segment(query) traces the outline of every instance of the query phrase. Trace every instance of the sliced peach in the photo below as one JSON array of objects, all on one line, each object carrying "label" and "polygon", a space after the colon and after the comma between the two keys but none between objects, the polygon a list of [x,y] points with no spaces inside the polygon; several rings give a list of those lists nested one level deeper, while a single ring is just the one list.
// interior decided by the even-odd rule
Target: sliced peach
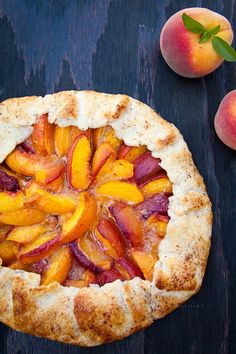
[{"label": "sliced peach", "polygon": [[118,181],[110,181],[96,187],[95,190],[97,195],[100,196],[105,196],[122,200],[132,203],[139,203],[143,201],[143,195],[136,185],[130,183]]},{"label": "sliced peach", "polygon": [[144,195],[148,196],[159,193],[171,193],[172,191],[172,185],[168,177],[164,178],[160,178],[152,181],[146,184],[145,185],[142,189],[144,193]]},{"label": "sliced peach", "polygon": [[55,163],[55,165],[48,168],[43,169],[36,172],[35,176],[35,180],[39,183],[43,185],[47,185],[50,184],[59,178],[62,174],[65,168],[64,164],[61,162],[57,162],[59,163]]},{"label": "sliced peach", "polygon": [[100,247],[93,242],[90,236],[91,235],[83,235],[80,240],[76,241],[71,245],[73,253],[77,261],[80,265],[86,269],[88,269],[95,273],[97,273],[103,270],[106,270],[111,268],[112,261],[110,257],[109,257],[103,252],[102,251]]},{"label": "sliced peach", "polygon": [[57,156],[61,157],[67,155],[68,152],[71,144],[71,127],[62,127],[56,126],[55,129],[55,136],[54,134],[55,140],[55,149]]},{"label": "sliced peach", "polygon": [[129,280],[131,279],[129,272],[120,264],[117,261],[115,264],[115,269],[117,269],[124,279]]},{"label": "sliced peach", "polygon": [[97,206],[95,198],[87,192],[85,192],[80,194],[78,200],[78,204],[75,211],[71,217],[63,223],[62,229],[61,242],[64,243],[72,242],[82,236],[89,228],[93,222],[96,218],[97,212]]},{"label": "sliced peach", "polygon": [[24,150],[26,152],[31,154],[35,154],[36,152],[33,146],[32,141],[30,136],[29,138],[24,141],[24,142],[20,144],[20,148]]},{"label": "sliced peach", "polygon": [[126,279],[116,268],[112,268],[112,269],[105,271],[99,273],[96,277],[96,281],[98,285],[102,286],[108,283],[111,283],[118,279],[119,279],[122,281],[126,280]]},{"label": "sliced peach", "polygon": [[87,254],[89,258],[93,263],[99,267],[104,270],[107,270],[111,268],[112,261],[101,249],[98,245],[96,245],[90,234],[86,234],[78,241],[83,251]]},{"label": "sliced peach", "polygon": [[60,248],[51,258],[49,266],[47,270],[44,274],[42,278],[42,285],[47,285],[55,281],[62,283],[67,277],[72,265],[72,257],[70,248],[67,246],[63,246],[65,247]]},{"label": "sliced peach", "polygon": [[21,226],[26,226],[31,225],[42,222],[45,218],[45,213],[39,210],[30,208],[25,208],[19,210],[7,213],[2,213],[0,216],[0,222],[1,222],[8,225]]},{"label": "sliced peach", "polygon": [[80,288],[87,287],[92,283],[95,283],[96,279],[95,274],[89,270],[85,270],[82,275],[82,278],[77,280],[66,280],[65,285],[66,286],[68,287],[71,286]]},{"label": "sliced peach", "polygon": [[20,191],[16,192],[18,193],[4,192],[0,192],[0,213],[6,212],[10,212],[23,208],[25,200],[25,198],[24,194]]},{"label": "sliced peach", "polygon": [[94,232],[94,236],[93,238],[96,244],[100,247],[101,247],[102,251],[106,253],[109,256],[115,259],[119,258],[118,257],[117,253],[114,247],[112,246],[110,241],[104,237],[102,235],[98,230],[99,229],[95,229]]},{"label": "sliced peach", "polygon": [[19,261],[23,263],[24,264],[29,264],[34,263],[46,257],[51,253],[58,247],[60,239],[60,234],[59,234],[56,231],[52,232],[46,233],[38,237],[37,239],[30,243],[22,246],[19,251]]},{"label": "sliced peach", "polygon": [[157,236],[163,238],[165,236],[168,222],[168,220],[163,220],[158,217],[159,216],[154,214],[150,216],[147,221],[147,225],[155,229]]},{"label": "sliced peach", "polygon": [[143,276],[142,272],[138,266],[130,259],[124,258],[120,258],[117,263],[129,274],[129,278],[132,279],[137,276],[141,278],[143,278]]},{"label": "sliced peach", "polygon": [[91,138],[91,131],[92,130],[88,129],[85,131],[81,130],[77,127],[75,126],[71,126],[70,135],[71,145],[75,140],[76,138],[82,134],[86,136],[87,136],[87,137],[90,142]]},{"label": "sliced peach", "polygon": [[142,216],[144,219],[148,219],[150,215],[155,214],[167,216],[169,202],[168,198],[165,194],[161,193],[163,194],[155,194],[152,196],[146,198],[143,203],[138,204],[135,208],[138,212],[140,212]]},{"label": "sliced peach", "polygon": [[18,260],[15,261],[7,266],[10,268],[16,270],[16,269],[28,271],[30,270],[29,267],[29,265],[28,264],[24,264],[22,263]]},{"label": "sliced peach", "polygon": [[89,285],[90,284],[86,282],[88,281],[81,279],[77,280],[66,280],[64,284],[64,286],[68,287],[72,287],[81,288],[88,287]]},{"label": "sliced peach", "polygon": [[106,126],[99,128],[95,129],[94,134],[94,138],[93,142],[95,150],[103,143],[105,142],[109,143],[117,152],[118,147],[120,146],[121,142],[115,135],[115,133],[112,127],[108,126]]},{"label": "sliced peach", "polygon": [[101,168],[96,178],[96,184],[101,183],[108,180],[120,180],[129,179],[133,177],[133,164],[123,159],[113,160],[113,157],[109,158],[108,158],[104,165]]},{"label": "sliced peach", "polygon": [[106,143],[104,143],[100,145],[95,152],[92,163],[92,174],[93,176],[97,175],[97,174],[101,168],[107,160],[109,158],[112,156],[115,158],[116,154],[115,150],[113,148],[110,144]]},{"label": "sliced peach", "polygon": [[128,146],[125,144],[123,144],[120,148],[118,152],[118,156],[120,159],[124,159],[128,161],[132,162],[138,157],[142,154],[147,151],[147,147],[143,145],[135,147],[129,146]]},{"label": "sliced peach", "polygon": [[101,218],[99,221],[97,228],[101,235],[108,240],[112,246],[115,250],[117,255],[119,258],[125,255],[125,241],[123,237],[123,236],[115,223],[110,219]]},{"label": "sliced peach", "polygon": [[160,171],[161,169],[160,163],[160,159],[156,158],[152,156],[150,151],[146,151],[148,152],[144,153],[134,160],[134,176],[137,183],[139,184],[141,183],[151,175],[152,175]]},{"label": "sliced peach", "polygon": [[130,206],[120,202],[118,202],[108,208],[114,218],[120,231],[125,237],[133,246],[142,245],[144,237],[142,228],[142,224],[133,208]]},{"label": "sliced peach", "polygon": [[18,247],[16,243],[11,241],[6,240],[1,242],[0,243],[0,257],[2,260],[3,261],[3,265],[7,265],[16,260],[16,256],[18,249]]},{"label": "sliced peach", "polygon": [[53,194],[41,188],[36,184],[31,184],[26,190],[26,194],[28,197],[35,196],[36,198],[32,200],[32,205],[33,205],[38,209],[46,213],[57,214],[61,214],[71,212],[75,210],[76,206],[76,200],[74,196],[70,195],[57,194]]},{"label": "sliced peach", "polygon": [[41,235],[46,232],[47,228],[45,225],[40,224],[36,224],[36,225],[27,226],[17,227],[13,228],[13,230],[9,232],[8,237],[7,235],[7,240],[12,241],[19,243],[27,243],[31,242]]},{"label": "sliced peach", "polygon": [[91,149],[89,140],[85,134],[82,134],[78,137],[77,137],[71,146],[68,154],[67,171],[67,176],[69,184],[75,189],[80,190],[84,190],[88,188],[91,182],[90,162],[91,156]]},{"label": "sliced peach", "polygon": [[131,255],[133,259],[141,270],[145,278],[146,279],[151,281],[153,277],[153,273],[155,264],[157,260],[152,254],[149,254],[139,250],[132,250],[131,253]]},{"label": "sliced peach", "polygon": [[4,239],[5,241],[9,233],[12,229],[14,227],[10,226],[6,226],[3,224],[5,226],[1,226],[0,229],[0,242],[4,241]]},{"label": "sliced peach", "polygon": [[17,148],[11,153],[10,153],[6,159],[6,162],[10,169],[14,171],[23,175],[28,176],[34,177],[35,175],[37,181],[43,184],[46,184],[51,182],[60,176],[64,169],[64,165],[63,161],[55,159],[55,156],[51,156],[41,157],[37,155],[33,155],[25,152]]},{"label": "sliced peach", "polygon": [[31,136],[32,145],[37,153],[43,155],[43,156],[48,154],[49,155],[53,153],[54,151],[54,126],[48,122],[48,118],[47,115],[42,115],[37,121],[35,125],[34,124],[33,132]]},{"label": "sliced peach", "polygon": [[1,166],[0,171],[0,189],[6,190],[8,191],[15,192],[20,189],[20,187],[18,179],[11,173]]},{"label": "sliced peach", "polygon": [[47,190],[49,190],[56,193],[61,193],[63,191],[64,187],[64,174],[63,172],[60,176],[53,181],[47,184],[46,186]]}]

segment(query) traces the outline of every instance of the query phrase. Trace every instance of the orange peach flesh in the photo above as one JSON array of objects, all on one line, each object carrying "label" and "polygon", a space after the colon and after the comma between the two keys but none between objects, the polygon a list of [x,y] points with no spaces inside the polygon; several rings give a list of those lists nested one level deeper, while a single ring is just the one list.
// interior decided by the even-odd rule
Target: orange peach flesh
[{"label": "orange peach flesh", "polygon": [[[142,213],[134,207],[142,202],[145,208],[145,198],[157,193],[171,193],[171,184],[167,177],[154,179],[143,186],[137,185],[134,181],[134,160],[147,151],[146,146],[134,147],[127,147],[115,135],[112,127],[96,129],[95,134],[91,130],[84,132],[75,127],[61,128],[52,126],[43,118],[34,131],[34,144],[36,153],[29,153],[18,147],[8,156],[7,161],[12,175],[18,177],[15,173],[19,173],[24,180],[20,185],[18,192],[0,192],[0,257],[5,265],[15,269],[37,272],[42,276],[42,286],[56,281],[66,286],[85,287],[92,283],[102,285],[117,279],[128,280],[136,276],[151,280],[153,265],[157,259],[153,254],[152,248],[157,249],[159,241],[164,235],[165,228],[157,221],[142,219]],[[113,210],[117,203],[122,206],[122,212]],[[49,143],[49,136],[55,139]],[[66,168],[67,180],[65,176],[64,168]],[[156,229],[158,234],[153,238]]]},{"label": "orange peach flesh", "polygon": [[205,28],[210,29],[220,24],[220,31],[216,34],[230,44],[231,44],[233,39],[233,32],[229,21],[221,15],[204,8],[189,8],[180,11],[173,15],[169,19],[165,24],[161,32],[160,43],[162,54],[168,65],[177,73],[182,76],[190,78],[195,78],[204,76],[210,73],[220,66],[223,60],[213,49],[211,41],[199,44],[200,34],[195,34],[187,30],[184,25],[182,19],[182,14],[185,13],[201,23]]}]

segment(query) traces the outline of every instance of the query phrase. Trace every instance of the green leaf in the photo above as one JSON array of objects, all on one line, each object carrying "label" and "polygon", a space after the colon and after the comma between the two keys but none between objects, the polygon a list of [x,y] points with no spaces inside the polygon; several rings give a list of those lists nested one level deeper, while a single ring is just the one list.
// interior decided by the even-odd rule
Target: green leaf
[{"label": "green leaf", "polygon": [[207,32],[212,35],[216,35],[219,31],[220,29],[220,25],[217,26],[211,29],[208,29]]},{"label": "green leaf", "polygon": [[200,44],[204,43],[210,40],[211,36],[211,34],[206,31],[207,32],[204,32],[199,41]]},{"label": "green leaf", "polygon": [[205,32],[206,30],[203,25],[189,16],[185,13],[182,14],[182,19],[185,27],[190,31],[197,34],[201,34]]},{"label": "green leaf", "polygon": [[226,42],[221,38],[217,36],[215,36],[214,38],[213,36],[212,43],[213,47],[217,54],[223,58],[225,60],[231,62],[235,62],[236,60],[236,53],[234,49]]}]

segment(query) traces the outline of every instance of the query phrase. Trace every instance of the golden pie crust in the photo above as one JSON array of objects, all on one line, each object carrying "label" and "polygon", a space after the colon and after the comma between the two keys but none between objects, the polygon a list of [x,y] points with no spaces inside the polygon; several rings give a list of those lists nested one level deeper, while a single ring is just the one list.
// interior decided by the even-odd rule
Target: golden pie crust
[{"label": "golden pie crust", "polygon": [[152,282],[137,277],[128,281],[117,280],[101,287],[94,285],[84,288],[65,287],[55,282],[45,286],[40,285],[40,275],[0,266],[0,321],[17,330],[63,342],[85,346],[93,346],[123,338],[149,325],[156,319],[162,318],[198,291],[201,285],[209,253],[212,221],[211,206],[202,177],[198,173],[186,144],[176,127],[163,119],[148,106],[126,95],[114,95],[88,91],[65,91],[43,97],[27,97],[10,99],[0,103],[0,138],[1,142],[0,153],[0,163],[19,144],[30,136],[36,119],[43,114],[48,114],[48,121],[62,127],[73,125],[83,130],[109,125],[113,127],[118,138],[124,140],[125,144],[133,146],[146,145],[155,157],[161,158],[161,165],[167,172],[173,187],[173,195],[169,199],[169,220],[166,236],[159,244],[159,260],[156,262]]}]

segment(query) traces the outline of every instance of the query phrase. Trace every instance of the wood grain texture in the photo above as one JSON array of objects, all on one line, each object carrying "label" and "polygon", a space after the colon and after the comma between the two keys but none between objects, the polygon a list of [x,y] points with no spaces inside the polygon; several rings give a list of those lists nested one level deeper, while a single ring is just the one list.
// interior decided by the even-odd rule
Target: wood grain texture
[{"label": "wood grain texture", "polygon": [[236,294],[236,223],[236,153],[224,146],[216,137],[213,126],[214,115],[221,100],[226,93],[236,87],[236,64],[225,63],[216,71],[205,78],[190,80],[179,77],[166,66],[160,52],[159,45],[160,31],[167,18],[174,13],[184,7],[197,6],[207,7],[226,16],[236,28],[236,5],[234,0],[181,0],[39,0],[0,0],[0,101],[10,97],[47,93],[67,89],[90,89],[113,93],[125,93],[146,102],[177,126],[183,134],[193,155],[194,160],[205,180],[214,209],[214,225],[212,246],[206,274],[201,292],[165,319],[156,322],[149,328],[122,341],[91,349],[87,349],[60,344],[18,333],[0,324],[0,354],[49,354],[100,353],[171,354],[236,353],[236,308],[235,304]]}]

